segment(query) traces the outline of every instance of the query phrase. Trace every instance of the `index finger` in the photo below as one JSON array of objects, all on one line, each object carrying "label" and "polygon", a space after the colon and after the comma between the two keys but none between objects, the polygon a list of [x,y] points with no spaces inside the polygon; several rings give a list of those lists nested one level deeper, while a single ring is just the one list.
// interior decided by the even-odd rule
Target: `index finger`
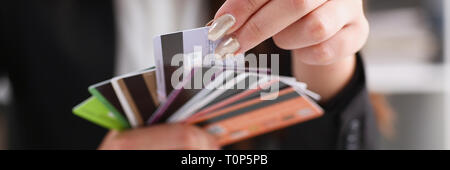
[{"label": "index finger", "polygon": [[252,15],[266,4],[266,3],[271,0],[227,0],[217,12],[215,16],[214,20],[216,20],[220,17],[225,16],[223,15],[229,14],[235,17],[235,23],[227,32],[227,33],[231,33],[235,31],[245,24],[244,23],[252,16]]},{"label": "index finger", "polygon": [[240,44],[241,49],[236,53],[242,53],[256,46],[260,43],[280,32],[285,29],[290,25],[294,23],[302,18],[319,7],[326,3],[328,0],[276,0],[268,2],[269,3],[257,11],[243,26],[233,33],[234,37]]}]

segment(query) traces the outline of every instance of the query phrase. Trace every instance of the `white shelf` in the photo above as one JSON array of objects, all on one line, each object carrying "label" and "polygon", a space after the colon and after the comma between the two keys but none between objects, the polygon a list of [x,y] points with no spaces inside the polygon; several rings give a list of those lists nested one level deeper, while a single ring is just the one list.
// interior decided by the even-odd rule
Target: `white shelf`
[{"label": "white shelf", "polygon": [[443,64],[439,65],[440,64],[392,64],[390,65],[367,65],[366,69],[367,73],[367,77],[369,89],[376,92],[387,94],[416,93],[440,93],[444,92],[445,82],[445,77],[444,73],[445,67]]}]

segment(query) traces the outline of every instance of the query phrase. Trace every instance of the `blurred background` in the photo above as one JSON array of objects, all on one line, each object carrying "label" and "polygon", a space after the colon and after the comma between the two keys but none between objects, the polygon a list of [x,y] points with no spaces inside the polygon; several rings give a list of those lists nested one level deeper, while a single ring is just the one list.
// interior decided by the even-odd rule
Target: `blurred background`
[{"label": "blurred background", "polygon": [[[382,133],[380,149],[450,149],[450,137],[449,133],[450,127],[450,108],[449,104],[450,98],[450,79],[449,75],[450,67],[449,47],[446,42],[449,36],[444,31],[450,19],[450,15],[444,13],[450,10],[450,2],[443,0],[366,0],[367,15],[371,25],[371,35],[367,44],[363,51],[367,67],[367,74],[371,96],[376,112],[379,128]],[[5,78],[0,78],[0,149],[5,149],[5,128],[7,122],[3,120],[4,114],[8,112],[11,99],[9,81]]]},{"label": "blurred background", "polygon": [[0,76],[0,149],[5,149],[6,145],[5,140],[6,142],[5,135],[6,137],[6,132],[5,128],[7,127],[6,122],[4,119],[4,114],[8,112],[8,107],[9,101],[11,97],[10,96],[9,83],[7,79],[5,78],[1,78]]},{"label": "blurred background", "polygon": [[363,51],[367,66],[367,75],[373,103],[377,114],[379,128],[383,135],[381,149],[439,149],[448,148],[446,125],[448,121],[447,113],[449,115],[448,104],[448,77],[445,72],[449,68],[446,42],[444,29],[447,18],[444,11],[448,11],[449,5],[445,0],[395,0],[366,0],[367,14],[371,27],[371,34],[367,44]]}]

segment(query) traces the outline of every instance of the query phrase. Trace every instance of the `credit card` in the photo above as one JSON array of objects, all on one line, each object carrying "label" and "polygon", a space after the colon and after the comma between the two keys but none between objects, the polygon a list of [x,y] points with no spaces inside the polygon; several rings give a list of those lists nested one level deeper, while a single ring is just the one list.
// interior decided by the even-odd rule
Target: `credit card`
[{"label": "credit card", "polygon": [[92,96],[77,106],[73,108],[73,113],[78,116],[96,124],[103,127],[108,129],[121,130],[127,129],[128,127],[123,125],[121,121],[110,111],[95,97]]},{"label": "credit card", "polygon": [[151,117],[151,115],[155,112],[159,102],[156,98],[156,94],[155,90],[156,86],[155,77],[155,70],[146,70],[146,71],[124,75],[119,77],[114,78],[111,80],[113,88],[117,95],[123,109],[132,127],[139,127],[144,125],[144,121]]},{"label": "credit card", "polygon": [[143,121],[149,119],[151,115],[155,112],[157,107],[159,103],[156,94],[156,83],[153,79],[156,75],[155,71],[151,71],[149,72],[145,72],[141,74],[136,75],[124,78],[123,77],[123,82],[127,89],[130,94],[132,102],[136,105],[137,109],[136,111]]},{"label": "credit card", "polygon": [[[199,118],[199,117],[223,108],[227,106],[231,106],[234,103],[239,103],[236,101],[245,101],[244,98],[248,97],[248,99],[247,100],[256,98],[257,97],[261,95],[261,90],[275,83],[279,82],[280,81],[275,79],[273,80],[264,80],[264,79],[258,83],[258,88],[254,88],[246,89],[245,91],[236,93],[230,90],[230,94],[225,94],[225,95],[218,98],[211,102],[207,105],[202,108],[201,110],[194,114],[189,117],[187,121],[192,120]],[[268,81],[270,82],[265,82]]]},{"label": "credit card", "polygon": [[[220,66],[227,69],[234,69],[244,71],[270,73],[271,70],[267,68],[247,68],[245,63],[238,63],[232,58],[228,58],[224,60],[219,60],[213,57],[216,47],[220,44],[222,40],[212,41],[208,40],[208,35],[209,27],[204,27],[200,28],[188,30],[156,36],[153,40],[154,44],[154,53],[157,70],[158,94],[160,98],[160,101],[166,101],[168,96],[174,89],[171,83],[171,77],[176,70],[183,66],[184,66],[186,70],[190,70],[194,67],[207,67]],[[182,55],[182,64],[177,60],[175,56],[179,56]],[[211,56],[210,60],[204,60],[209,55]]]},{"label": "credit card", "polygon": [[[254,90],[250,89],[233,97],[221,102],[215,101],[215,104],[207,106],[203,108],[188,119],[187,121],[192,121],[198,119],[203,119],[201,118],[207,116],[210,114],[218,110],[222,110],[248,101],[253,100],[259,99],[265,95],[270,94],[271,94],[273,97],[275,93],[284,89],[289,88],[289,86],[281,82],[277,79],[275,77],[275,79],[267,84],[265,84]],[[275,89],[275,92],[272,91]]]},{"label": "credit card", "polygon": [[197,47],[201,48],[202,53],[198,56],[199,55],[193,55],[193,57],[198,57],[191,60],[202,60],[202,57],[213,52],[211,50],[216,43],[210,41],[206,38],[208,33],[208,28],[199,28],[197,29],[189,30],[157,36],[154,39],[154,46],[155,60],[157,67],[158,87],[158,91],[162,101],[167,100],[167,95],[171,93],[174,89],[171,83],[171,75],[182,65],[176,66],[172,65],[172,60],[176,55],[194,53],[195,49],[193,48]]},{"label": "credit card", "polygon": [[[213,68],[193,68],[190,74],[184,77],[181,83],[177,85],[177,87],[171,93],[165,102],[158,109],[155,113],[147,122],[148,125],[164,122],[180,108],[199,92],[206,86],[213,81],[218,79],[222,80],[223,75],[228,75],[234,73],[234,71],[226,71],[223,73],[221,73],[223,70],[219,68]],[[204,75],[215,79],[205,85],[204,79]],[[212,76],[206,75],[212,72]],[[218,74],[218,76],[214,77],[215,74]],[[199,85],[195,84],[202,83]]]},{"label": "credit card", "polygon": [[218,138],[218,143],[222,145],[226,145],[259,135],[283,128],[322,116],[324,111],[310,99],[307,97],[299,94],[291,87],[273,95],[279,95],[276,100],[263,100],[259,98],[242,103],[216,112],[196,120],[188,122],[187,123],[196,125],[201,127]]},{"label": "credit card", "polygon": [[217,96],[214,100],[212,100],[205,105],[201,107],[201,109],[220,103],[222,103],[228,99],[234,96],[245,93],[252,90],[257,90],[271,79],[271,76],[270,76],[263,74],[253,74],[249,73],[248,77],[242,82],[238,83],[240,84],[245,83],[245,88],[239,88],[243,86],[240,85],[236,85],[240,87],[237,87],[223,90],[223,88],[219,88],[218,93],[221,95]]},{"label": "credit card", "polygon": [[110,110],[122,125],[123,126],[129,128],[130,126],[127,118],[114,90],[112,85],[110,81],[109,80],[90,86],[88,90],[93,96],[94,96],[106,107]]},{"label": "credit card", "polygon": [[223,83],[219,83],[213,84],[215,86],[204,89],[194,97],[174,114],[170,119],[169,117],[169,122],[179,122],[183,121],[193,115],[197,111],[203,107],[207,105],[218,98],[222,101],[224,99],[219,97],[225,97],[240,93],[248,89],[257,87],[256,85],[261,78],[266,76],[262,75],[246,73],[247,72],[236,72],[240,74],[237,74],[231,79]]},{"label": "credit card", "polygon": [[202,107],[198,105],[203,105],[209,102],[211,99],[208,98],[212,97],[211,93],[216,90],[220,87],[228,84],[229,87],[232,83],[233,85],[248,76],[249,75],[244,72],[240,73],[232,71],[225,71],[221,78],[215,80],[211,83],[209,85],[194,96],[169,118],[168,121],[172,123],[174,122],[178,122],[188,117],[194,112],[198,109],[195,108]]}]

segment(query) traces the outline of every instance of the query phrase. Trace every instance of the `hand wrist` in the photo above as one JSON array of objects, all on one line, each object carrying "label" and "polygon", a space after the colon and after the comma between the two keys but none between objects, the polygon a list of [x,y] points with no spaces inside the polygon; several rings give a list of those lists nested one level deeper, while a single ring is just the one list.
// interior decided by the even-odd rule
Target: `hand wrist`
[{"label": "hand wrist", "polygon": [[313,65],[302,62],[300,56],[296,56],[294,51],[293,53],[292,64],[292,69],[293,73],[297,80],[307,83],[309,89],[323,96],[321,102],[325,102],[334,96],[346,86],[351,79],[354,73],[356,66],[356,54],[350,57],[346,57],[338,61],[331,64],[325,65]]}]

